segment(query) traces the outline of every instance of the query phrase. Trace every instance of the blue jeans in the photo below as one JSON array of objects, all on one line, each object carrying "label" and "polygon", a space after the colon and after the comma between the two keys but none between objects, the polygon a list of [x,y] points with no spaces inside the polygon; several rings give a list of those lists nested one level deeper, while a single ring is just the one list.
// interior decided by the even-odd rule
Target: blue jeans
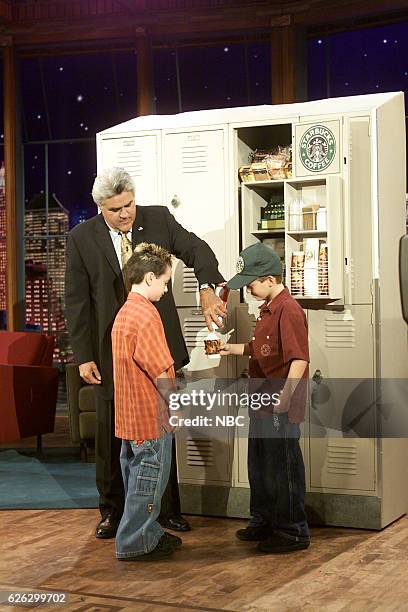
[{"label": "blue jeans", "polygon": [[124,511],[118,529],[115,542],[117,559],[141,555],[152,551],[157,545],[164,531],[157,521],[160,511],[161,499],[167,484],[169,476],[171,461],[172,434],[166,433],[162,438],[147,440],[138,446],[134,441],[122,440],[122,444],[120,460],[125,491],[125,502]]},{"label": "blue jeans", "polygon": [[248,446],[248,471],[250,487],[250,508],[251,518],[248,526],[268,526],[281,535],[290,539],[306,540],[310,537],[305,510],[305,473],[303,459],[299,443],[300,431],[298,424],[288,423],[286,415],[280,418],[279,426],[272,417],[260,418],[251,418],[250,423]]}]

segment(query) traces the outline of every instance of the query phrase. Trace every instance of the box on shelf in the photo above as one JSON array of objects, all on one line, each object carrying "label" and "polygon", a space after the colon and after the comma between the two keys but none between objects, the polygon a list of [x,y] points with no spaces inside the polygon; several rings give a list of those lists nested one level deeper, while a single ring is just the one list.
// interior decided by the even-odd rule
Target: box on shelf
[{"label": "box on shelf", "polygon": [[317,297],[329,295],[328,269],[328,247],[327,243],[317,238],[308,238],[303,241],[302,250],[292,252],[290,274],[291,272],[291,294],[295,297]]}]

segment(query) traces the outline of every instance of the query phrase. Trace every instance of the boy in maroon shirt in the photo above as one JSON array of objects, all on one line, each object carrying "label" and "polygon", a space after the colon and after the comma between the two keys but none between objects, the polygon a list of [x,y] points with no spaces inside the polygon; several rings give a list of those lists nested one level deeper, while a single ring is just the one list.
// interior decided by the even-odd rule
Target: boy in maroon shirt
[{"label": "boy in maroon shirt", "polygon": [[[258,541],[258,550],[267,553],[289,552],[309,548],[310,538],[304,504],[305,492],[305,472],[299,441],[300,433],[299,424],[304,418],[309,359],[307,322],[304,312],[282,283],[282,269],[280,259],[270,246],[258,243],[243,250],[237,262],[237,273],[226,285],[231,289],[239,289],[245,286],[255,299],[262,301],[252,340],[246,344],[224,344],[221,351],[222,355],[248,355],[251,386],[260,386],[263,392],[269,391],[271,403],[259,412],[250,414],[250,427],[248,445],[248,472],[250,487],[250,506],[251,518],[246,529],[239,529],[236,534],[239,540]],[[271,399],[276,397],[275,392],[279,390],[279,400]]]}]

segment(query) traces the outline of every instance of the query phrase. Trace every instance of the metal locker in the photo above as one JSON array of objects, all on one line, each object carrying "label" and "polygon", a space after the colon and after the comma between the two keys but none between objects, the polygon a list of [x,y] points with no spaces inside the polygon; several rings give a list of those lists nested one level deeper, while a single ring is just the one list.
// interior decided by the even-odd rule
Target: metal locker
[{"label": "metal locker", "polygon": [[159,131],[155,133],[126,135],[111,137],[99,138],[98,157],[98,171],[115,166],[124,167],[134,179],[136,189],[135,196],[137,205],[156,205],[161,204],[162,197],[161,190],[161,135]]},{"label": "metal locker", "polygon": [[[209,244],[217,255],[222,274],[225,267],[225,263],[229,254],[225,238],[226,226],[228,219],[226,208],[226,160],[224,150],[225,133],[223,129],[208,129],[165,133],[163,146],[165,195],[165,203],[178,222],[186,229],[197,234]],[[186,268],[182,261],[174,265],[174,295],[177,306],[190,306],[198,303],[197,288],[193,270]]]},{"label": "metal locker", "polygon": [[308,311],[310,360],[310,411],[309,416],[310,438],[310,490],[325,489],[375,491],[375,448],[374,343],[371,305],[356,305],[338,313],[332,311],[312,310]]}]

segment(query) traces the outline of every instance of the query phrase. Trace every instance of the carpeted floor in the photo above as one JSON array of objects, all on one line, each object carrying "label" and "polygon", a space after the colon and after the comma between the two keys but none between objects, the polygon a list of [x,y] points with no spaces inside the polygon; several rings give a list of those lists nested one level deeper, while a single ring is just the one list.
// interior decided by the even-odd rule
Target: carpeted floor
[{"label": "carpeted floor", "polygon": [[98,496],[95,484],[95,463],[84,463],[79,460],[78,449],[62,448],[49,448],[42,454],[37,454],[35,450],[27,449],[22,450],[8,449],[0,450],[0,509],[39,509],[70,508],[98,508]]}]

